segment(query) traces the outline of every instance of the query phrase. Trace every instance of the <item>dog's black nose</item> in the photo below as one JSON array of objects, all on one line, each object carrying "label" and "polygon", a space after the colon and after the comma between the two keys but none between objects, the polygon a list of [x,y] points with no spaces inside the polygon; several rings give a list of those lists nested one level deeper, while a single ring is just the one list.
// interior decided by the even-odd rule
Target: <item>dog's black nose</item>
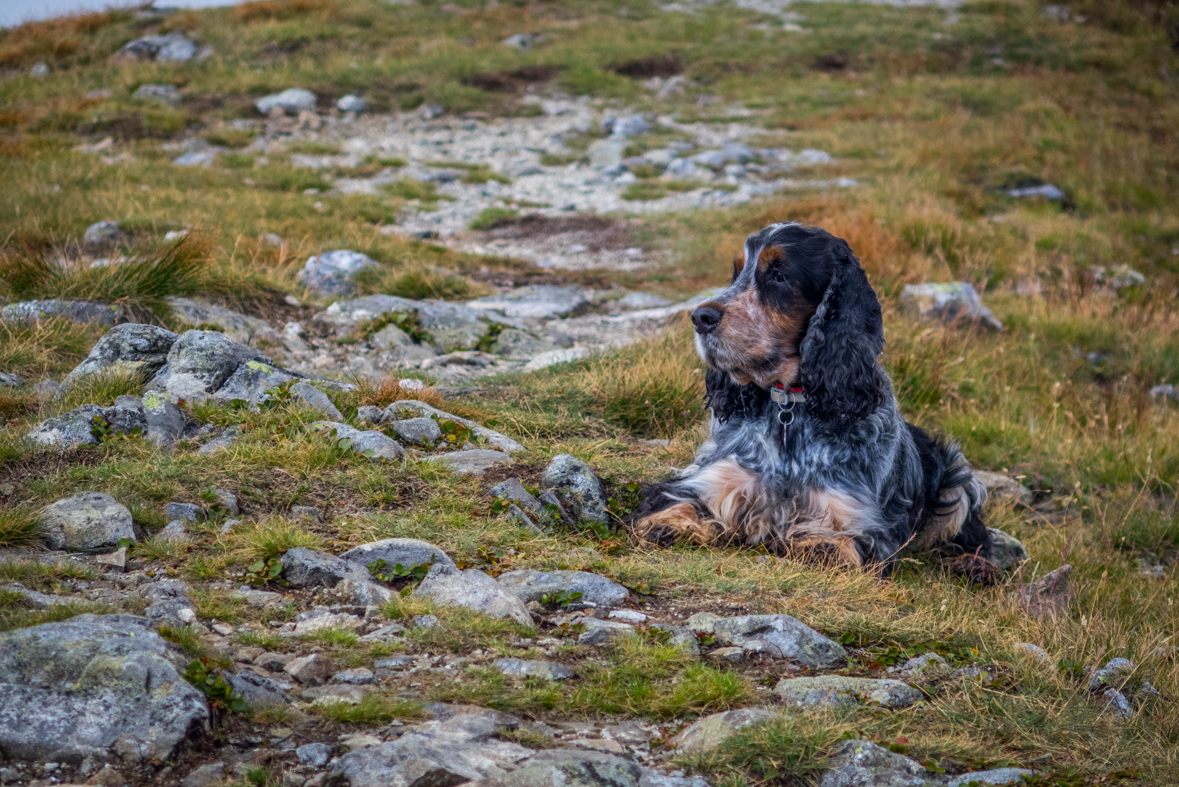
[{"label": "dog's black nose", "polygon": [[691,318],[697,333],[704,334],[710,333],[720,324],[723,314],[721,310],[714,306],[706,304],[699,307],[693,311]]}]

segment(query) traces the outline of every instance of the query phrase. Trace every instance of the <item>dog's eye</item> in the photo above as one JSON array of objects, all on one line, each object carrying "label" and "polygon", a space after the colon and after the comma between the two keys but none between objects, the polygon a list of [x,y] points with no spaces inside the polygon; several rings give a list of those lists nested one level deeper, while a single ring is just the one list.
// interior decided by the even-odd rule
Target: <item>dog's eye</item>
[{"label": "dog's eye", "polygon": [[774,282],[781,283],[785,283],[787,279],[785,273],[780,269],[778,269],[773,272],[772,277]]}]

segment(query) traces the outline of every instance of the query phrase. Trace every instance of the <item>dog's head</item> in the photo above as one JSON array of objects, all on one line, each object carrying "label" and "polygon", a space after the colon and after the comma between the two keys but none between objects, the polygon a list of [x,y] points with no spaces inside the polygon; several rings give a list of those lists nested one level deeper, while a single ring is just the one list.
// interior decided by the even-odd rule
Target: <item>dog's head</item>
[{"label": "dog's head", "polygon": [[825,418],[862,418],[885,404],[889,385],[876,359],[883,348],[883,326],[879,304],[865,274],[846,242],[821,229],[795,224],[774,224],[746,239],[743,254],[734,260],[732,281],[728,287],[692,312],[697,350],[716,378],[731,380],[731,384],[767,389],[776,384],[804,388],[808,411]]}]

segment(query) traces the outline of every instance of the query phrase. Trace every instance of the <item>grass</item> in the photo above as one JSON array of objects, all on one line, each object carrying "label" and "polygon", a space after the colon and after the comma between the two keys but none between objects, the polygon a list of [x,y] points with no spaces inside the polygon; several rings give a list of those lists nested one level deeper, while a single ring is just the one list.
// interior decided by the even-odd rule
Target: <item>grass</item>
[{"label": "grass", "polygon": [[385,724],[395,720],[411,720],[423,718],[422,705],[413,701],[392,699],[380,696],[369,695],[354,704],[344,701],[324,702],[312,704],[312,712],[324,719],[340,723],[364,725],[376,725]]},{"label": "grass", "polygon": [[41,543],[41,531],[38,512],[35,508],[28,506],[5,506],[0,512],[0,548],[16,549],[32,547]]}]

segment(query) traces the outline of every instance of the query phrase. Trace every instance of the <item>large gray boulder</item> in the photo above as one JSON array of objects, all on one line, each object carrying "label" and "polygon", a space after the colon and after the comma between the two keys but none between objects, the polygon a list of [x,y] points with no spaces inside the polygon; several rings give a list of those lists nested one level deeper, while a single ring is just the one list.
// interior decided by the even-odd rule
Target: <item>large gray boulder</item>
[{"label": "large gray boulder", "polygon": [[243,402],[255,409],[271,399],[270,390],[288,383],[294,383],[300,376],[266,362],[255,360],[246,360],[237,367],[211,397],[217,404],[229,404],[235,401]]},{"label": "large gray boulder", "polygon": [[79,550],[94,550],[116,546],[121,539],[135,540],[132,515],[129,510],[109,495],[97,492],[83,492],[50,504],[41,512],[40,520],[43,536],[52,549]]},{"label": "large gray boulder", "polygon": [[924,696],[921,691],[898,680],[827,675],[811,677],[783,678],[775,687],[774,692],[788,705],[798,708],[833,707],[853,707],[859,705],[872,705],[888,708],[905,708],[921,700]]},{"label": "large gray boulder", "polygon": [[114,325],[119,315],[119,307],[106,304],[84,301],[73,301],[58,299],[27,301],[11,304],[0,308],[0,320],[19,322],[36,322],[48,318],[60,318],[81,324]]},{"label": "large gray boulder", "polygon": [[179,297],[171,297],[166,300],[176,316],[193,326],[206,325],[216,325],[220,331],[235,341],[249,345],[264,343],[281,344],[281,338],[276,330],[263,320],[245,315],[218,305]]},{"label": "large gray boulder", "polygon": [[497,579],[499,585],[525,603],[539,600],[554,592],[581,593],[580,601],[608,608],[614,606],[629,596],[629,589],[603,576],[584,571],[562,570],[547,572],[526,569],[502,573]]},{"label": "large gray boulder", "polygon": [[525,625],[532,625],[533,619],[523,603],[515,596],[501,588],[492,577],[476,569],[461,571],[451,566],[436,563],[416,590],[414,594],[431,600],[439,606],[467,608],[492,617],[510,619]]},{"label": "large gray boulder", "polygon": [[89,354],[62,382],[62,388],[67,389],[77,380],[89,375],[101,373],[134,373],[147,380],[166,364],[168,352],[179,336],[160,327],[144,324],[126,323],[114,327],[96,343]]},{"label": "large gray boulder", "polygon": [[267,369],[274,369],[272,361],[255,349],[234,341],[223,334],[213,331],[189,330],[179,336],[168,351],[166,365],[159,370],[149,385],[149,390],[160,390],[173,398],[196,402],[204,401],[219,390],[242,365],[251,362]]},{"label": "large gray boulder", "polygon": [[785,658],[811,668],[825,668],[834,666],[844,661],[848,655],[843,647],[792,617],[787,615],[753,615],[724,618],[708,613],[699,613],[688,619],[688,626],[695,632],[712,634],[719,644],[742,648],[748,654],[762,653],[777,658]]},{"label": "large gray boulder", "polygon": [[378,267],[380,263],[361,253],[342,249],[328,252],[309,258],[305,266],[297,277],[298,283],[320,296],[339,296],[351,294],[355,290],[352,281],[355,274],[367,268]]},{"label": "large gray boulder", "polygon": [[575,516],[602,524],[609,524],[609,516],[606,499],[601,482],[588,464],[568,454],[559,454],[552,459],[542,478],[542,486],[554,489],[569,505]]},{"label": "large gray boulder", "polygon": [[404,538],[391,538],[360,545],[342,554],[341,559],[363,570],[371,563],[378,560],[384,560],[389,568],[399,564],[408,567],[429,563],[454,567],[454,561],[440,548],[423,540]]},{"label": "large gray boulder", "polygon": [[209,710],[203,694],[184,680],[177,668],[186,661],[179,651],[149,629],[147,619],[126,615],[87,615],[0,634],[0,752],[9,758],[78,763],[90,755],[100,760],[118,756],[130,761],[163,760],[169,758],[180,742],[209,723]]}]

